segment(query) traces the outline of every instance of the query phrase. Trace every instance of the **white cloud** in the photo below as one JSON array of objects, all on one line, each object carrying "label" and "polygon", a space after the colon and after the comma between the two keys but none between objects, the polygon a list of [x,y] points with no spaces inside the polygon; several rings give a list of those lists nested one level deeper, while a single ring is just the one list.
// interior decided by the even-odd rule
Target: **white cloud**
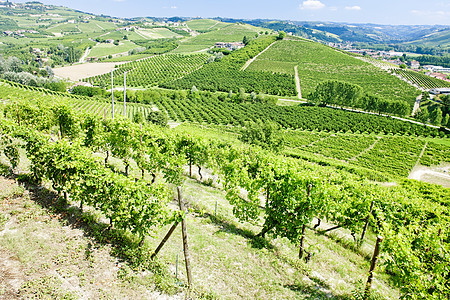
[{"label": "white cloud", "polygon": [[318,0],[305,0],[307,1],[302,1],[304,2],[300,5],[300,9],[305,10],[316,10],[321,9],[325,7],[325,4],[324,4]]},{"label": "white cloud", "polygon": [[347,10],[353,10],[357,11],[361,10],[361,7],[359,6],[348,6],[344,8]]},{"label": "white cloud", "polygon": [[434,16],[438,17],[443,16],[450,16],[450,12],[440,11],[426,11],[412,10],[411,13],[418,16],[425,16],[430,17]]},{"label": "white cloud", "polygon": [[173,9],[177,9],[177,6],[172,6],[169,8]]}]

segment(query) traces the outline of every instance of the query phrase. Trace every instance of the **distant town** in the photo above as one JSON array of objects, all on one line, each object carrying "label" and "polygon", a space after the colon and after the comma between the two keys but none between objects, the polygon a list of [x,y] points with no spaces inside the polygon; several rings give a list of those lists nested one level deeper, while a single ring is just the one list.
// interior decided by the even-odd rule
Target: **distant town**
[{"label": "distant town", "polygon": [[442,66],[434,65],[421,65],[418,61],[414,60],[407,60],[406,58],[407,56],[411,57],[417,54],[411,53],[392,51],[377,51],[370,49],[356,49],[349,43],[328,43],[328,46],[349,52],[369,57],[396,65],[402,68],[407,68],[411,69],[415,71],[423,73],[428,76],[440,79],[446,81],[450,82],[450,68],[446,68]]}]

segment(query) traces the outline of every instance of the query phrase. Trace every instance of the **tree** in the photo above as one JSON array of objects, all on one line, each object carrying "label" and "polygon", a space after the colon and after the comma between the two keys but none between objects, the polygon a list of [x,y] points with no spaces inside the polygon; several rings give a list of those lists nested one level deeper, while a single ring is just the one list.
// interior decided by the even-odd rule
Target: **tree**
[{"label": "tree", "polygon": [[440,98],[441,102],[443,106],[443,113],[446,114],[450,114],[450,95],[442,95]]},{"label": "tree", "polygon": [[420,121],[425,124],[428,121],[429,115],[428,109],[425,107],[421,109],[420,110],[417,114],[416,112],[415,118],[419,120]]},{"label": "tree", "polygon": [[247,45],[250,41],[250,39],[246,36],[244,36],[243,39],[243,44]]},{"label": "tree", "polygon": [[449,121],[450,115],[448,114],[446,114],[443,120],[442,125],[442,126],[447,127],[449,127],[450,126]]},{"label": "tree", "polygon": [[280,133],[280,129],[279,125],[270,121],[266,121],[264,122],[259,119],[255,122],[251,122],[247,123],[245,127],[241,133],[240,140],[247,143],[257,145],[263,148],[275,151],[281,151],[284,146],[284,141]]},{"label": "tree", "polygon": [[147,121],[160,126],[165,127],[167,126],[168,122],[168,118],[166,114],[160,111],[151,111],[147,116]]},{"label": "tree", "polygon": [[138,111],[134,113],[133,118],[133,122],[139,124],[143,122],[144,121],[144,117],[141,111]]},{"label": "tree", "polygon": [[430,119],[431,123],[437,126],[440,126],[443,118],[442,114],[442,110],[438,107],[432,111],[430,115]]},{"label": "tree", "polygon": [[277,39],[282,40],[286,37],[286,33],[284,31],[280,31],[278,36]]}]

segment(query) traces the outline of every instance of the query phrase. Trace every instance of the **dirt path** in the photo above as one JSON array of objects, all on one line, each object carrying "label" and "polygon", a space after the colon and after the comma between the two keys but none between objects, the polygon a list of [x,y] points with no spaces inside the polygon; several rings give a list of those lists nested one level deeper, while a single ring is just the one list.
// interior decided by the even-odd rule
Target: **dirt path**
[{"label": "dirt path", "polygon": [[298,72],[298,66],[295,66],[294,69],[295,73],[295,77],[296,87],[298,94],[298,98],[301,99],[302,99],[302,96],[300,82]]},{"label": "dirt path", "polygon": [[441,185],[446,188],[450,188],[450,165],[442,167],[429,167],[418,165],[416,165],[411,172],[408,177],[408,179],[413,179],[425,182]]},{"label": "dirt path", "polygon": [[427,141],[424,146],[416,162],[414,167],[418,166],[423,155],[427,147],[428,143],[428,141]]},{"label": "dirt path", "polygon": [[414,116],[418,110],[420,106],[420,102],[422,98],[422,94],[420,94],[416,99],[413,109],[412,114],[412,116]]},{"label": "dirt path", "polygon": [[149,37],[145,35],[140,32],[138,31],[140,30],[135,30],[135,31],[139,36],[143,37],[143,38],[148,40],[149,38]]},{"label": "dirt path", "polygon": [[315,141],[314,141],[305,147],[312,147],[314,144],[325,140],[334,135],[330,135],[328,136],[327,136],[323,138],[319,139]]},{"label": "dirt path", "polygon": [[254,57],[245,63],[245,64],[241,69],[241,71],[245,71],[248,66],[257,58],[263,53],[271,47],[275,42],[272,43],[266,48]]},{"label": "dirt path", "polygon": [[89,55],[91,51],[91,47],[88,47],[82,57],[80,58],[79,63],[85,63],[86,61],[87,56]]},{"label": "dirt path", "polygon": [[371,145],[367,148],[355,156],[349,159],[349,161],[354,161],[359,157],[369,151],[373,149],[375,146],[381,139],[379,136],[376,141]]}]

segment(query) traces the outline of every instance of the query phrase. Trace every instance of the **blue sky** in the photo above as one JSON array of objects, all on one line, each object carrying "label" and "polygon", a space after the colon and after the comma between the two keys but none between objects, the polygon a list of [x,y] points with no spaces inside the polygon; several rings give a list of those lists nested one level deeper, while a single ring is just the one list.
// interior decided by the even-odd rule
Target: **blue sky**
[{"label": "blue sky", "polygon": [[207,0],[93,0],[39,0],[46,4],[61,5],[88,12],[121,17],[132,17],[151,16],[220,17],[243,18],[253,19],[260,18],[306,21],[326,21],[360,23],[420,25],[425,24],[433,24],[450,25],[450,0],[444,0],[277,0],[225,0],[219,1]]}]

